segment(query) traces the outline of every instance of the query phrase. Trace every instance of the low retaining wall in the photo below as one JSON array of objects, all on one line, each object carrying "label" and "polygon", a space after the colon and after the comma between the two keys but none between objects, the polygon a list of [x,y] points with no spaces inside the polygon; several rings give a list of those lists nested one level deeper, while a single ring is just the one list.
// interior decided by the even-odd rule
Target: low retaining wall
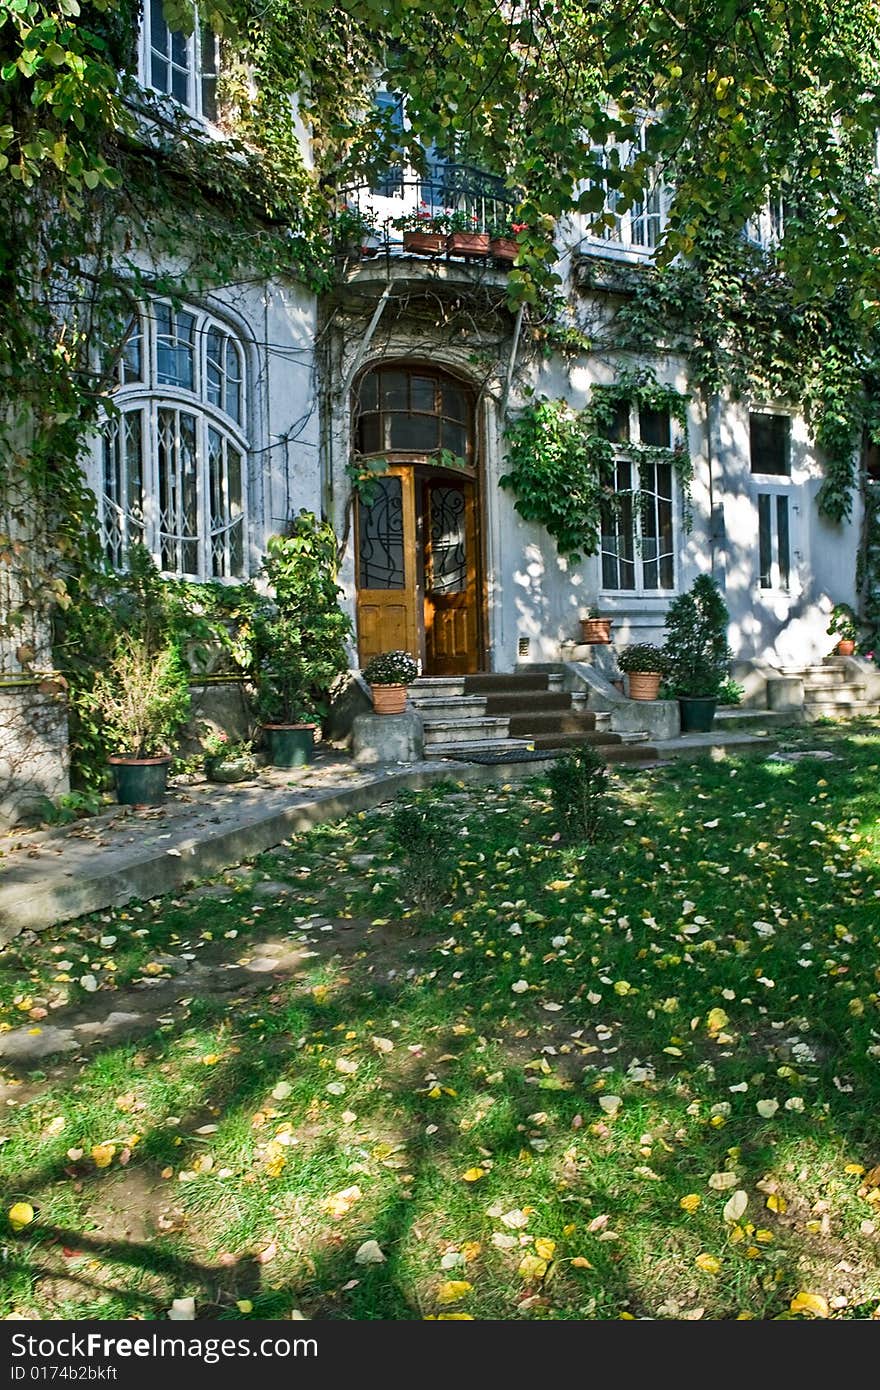
[{"label": "low retaining wall", "polygon": [[55,798],[70,791],[67,710],[62,694],[41,689],[44,682],[28,679],[0,681],[0,825],[9,826],[29,817],[46,797]]}]

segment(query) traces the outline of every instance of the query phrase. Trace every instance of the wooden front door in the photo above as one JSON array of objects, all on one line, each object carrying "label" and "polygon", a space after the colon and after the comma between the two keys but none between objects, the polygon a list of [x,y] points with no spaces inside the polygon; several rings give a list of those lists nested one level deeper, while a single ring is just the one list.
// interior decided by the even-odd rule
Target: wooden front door
[{"label": "wooden front door", "polygon": [[465,674],[479,670],[479,621],[480,589],[474,479],[418,465],[393,465],[376,478],[369,503],[357,502],[357,616],[359,659],[362,667],[377,652],[404,649],[422,662],[423,674],[435,676]]},{"label": "wooden front door", "polygon": [[424,535],[424,617],[426,672],[438,676],[468,674],[478,670],[478,597],[474,481],[445,475],[430,477],[424,482],[422,516]]}]

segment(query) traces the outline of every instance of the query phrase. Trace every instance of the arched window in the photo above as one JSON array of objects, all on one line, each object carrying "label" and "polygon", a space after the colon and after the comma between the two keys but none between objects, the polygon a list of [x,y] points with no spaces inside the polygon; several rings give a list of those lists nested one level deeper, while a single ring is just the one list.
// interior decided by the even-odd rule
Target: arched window
[{"label": "arched window", "polygon": [[473,463],[472,403],[470,394],[460,382],[440,372],[418,366],[390,366],[372,370],[362,378],[357,401],[355,440],[356,451],[364,455],[388,453],[430,455],[445,450],[468,463]]},{"label": "arched window", "polygon": [[121,412],[104,426],[100,509],[106,553],[114,567],[123,569],[130,544],[145,543],[162,571],[199,579],[244,577],[246,570],[246,461],[244,352],[241,343],[227,326],[200,310],[157,300],[147,305],[130,334],[120,360],[115,401]]}]

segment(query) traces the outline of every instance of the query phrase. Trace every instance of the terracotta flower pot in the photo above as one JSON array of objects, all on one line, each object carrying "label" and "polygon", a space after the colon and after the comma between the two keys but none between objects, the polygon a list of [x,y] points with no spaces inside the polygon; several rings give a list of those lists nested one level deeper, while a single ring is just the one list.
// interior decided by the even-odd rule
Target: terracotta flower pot
[{"label": "terracotta flower pot", "polygon": [[448,237],[447,248],[450,254],[486,257],[489,253],[490,241],[488,233],[470,232],[452,232]]},{"label": "terracotta flower pot", "polygon": [[635,700],[657,700],[661,679],[661,674],[654,672],[630,672],[628,678],[629,698]]},{"label": "terracotta flower pot", "polygon": [[407,687],[403,684],[383,684],[379,685],[371,685],[371,690],[374,712],[381,715],[399,714],[405,711],[407,695]]},{"label": "terracotta flower pot", "polygon": [[855,644],[854,640],[848,639],[840,639],[837,644],[836,651],[838,655],[845,656],[850,656],[854,654],[855,650]]},{"label": "terracotta flower pot", "polygon": [[581,619],[582,639],[586,644],[609,644],[611,640],[611,634],[612,618],[597,618],[589,617]]},{"label": "terracotta flower pot", "polygon": [[500,237],[491,239],[489,248],[491,256],[495,259],[511,263],[515,260],[519,249],[516,240]]},{"label": "terracotta flower pot", "polygon": [[410,251],[420,254],[435,254],[442,253],[446,246],[446,239],[442,233],[414,231],[403,231],[403,244],[404,250]]}]

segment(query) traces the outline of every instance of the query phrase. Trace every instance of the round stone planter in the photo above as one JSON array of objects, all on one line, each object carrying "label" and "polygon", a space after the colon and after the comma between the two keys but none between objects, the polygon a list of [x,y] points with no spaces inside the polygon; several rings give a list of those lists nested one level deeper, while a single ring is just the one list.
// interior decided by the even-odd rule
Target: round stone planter
[{"label": "round stone planter", "polygon": [[302,766],[310,762],[314,747],[314,734],[316,726],[312,723],[263,725],[269,763],[274,767],[287,768]]},{"label": "round stone planter", "polygon": [[598,618],[588,617],[581,620],[582,641],[587,644],[609,644],[611,640],[611,634],[612,618]]},{"label": "round stone planter", "polygon": [[226,784],[232,784],[248,780],[254,777],[256,773],[256,765],[253,759],[249,757],[231,758],[205,758],[205,773],[208,780],[215,783]]},{"label": "round stone planter", "polygon": [[679,697],[679,702],[681,714],[681,733],[700,732],[709,732],[713,724],[717,701],[715,697]]},{"label": "round stone planter", "polygon": [[399,714],[405,712],[407,695],[407,687],[403,684],[383,684],[381,685],[371,685],[371,691],[374,710],[376,714],[385,715]]},{"label": "round stone planter", "polygon": [[167,788],[167,775],[171,760],[168,755],[146,759],[135,759],[119,755],[108,758],[113,770],[117,801],[124,805],[156,805],[164,802]]},{"label": "round stone planter", "polygon": [[629,698],[635,700],[652,701],[658,698],[662,674],[654,672],[630,672],[628,678]]}]

